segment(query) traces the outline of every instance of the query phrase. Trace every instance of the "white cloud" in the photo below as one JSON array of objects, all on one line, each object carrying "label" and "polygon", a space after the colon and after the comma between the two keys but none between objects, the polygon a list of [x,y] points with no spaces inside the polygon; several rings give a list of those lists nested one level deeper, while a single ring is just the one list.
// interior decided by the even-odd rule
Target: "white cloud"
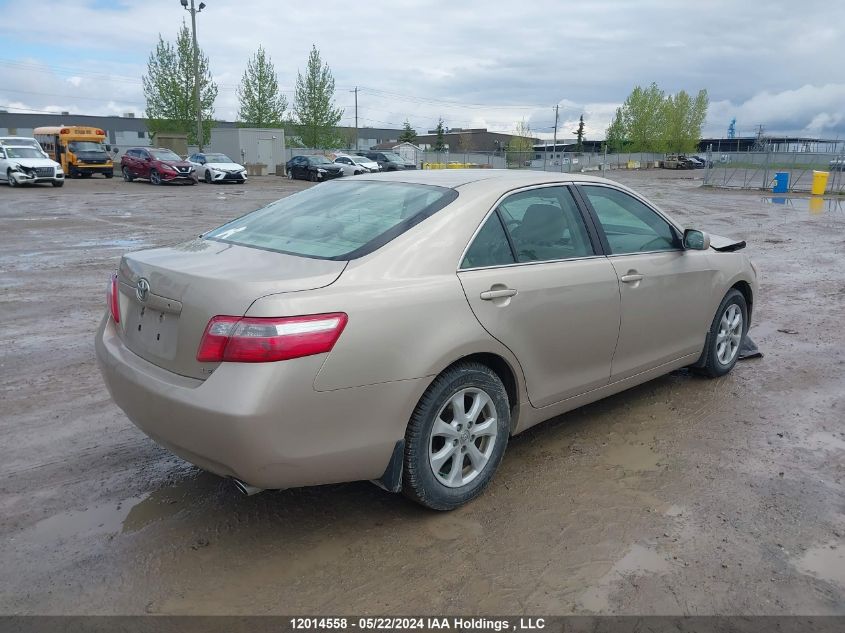
[{"label": "white cloud", "polygon": [[[770,0],[763,11],[756,3],[719,0],[691,3],[668,0],[563,2],[547,0],[520,3],[484,0],[463,0],[459,3],[382,0],[354,3],[300,3],[295,10],[281,10],[277,0],[252,0],[248,3],[210,2],[197,19],[200,44],[210,57],[212,70],[220,89],[216,107],[218,117],[233,118],[237,110],[236,87],[249,56],[261,43],[275,61],[281,85],[290,99],[298,68],[303,70],[311,43],[316,44],[337,79],[337,103],[346,110],[343,123],[351,125],[354,115],[350,89],[359,85],[359,126],[397,126],[407,117],[418,130],[432,129],[440,115],[450,127],[486,127],[507,132],[524,117],[539,134],[551,136],[555,102],[561,104],[561,133],[566,139],[583,112],[588,138],[602,138],[615,109],[635,85],[655,81],[667,91],[708,89],[713,102],[707,129],[723,134],[732,115],[744,130],[760,122],[773,130],[817,130],[828,134],[843,129],[842,98],[836,108],[836,86],[845,85],[845,67],[830,56],[845,47],[845,3],[822,0],[803,0],[800,20],[783,19],[797,10],[790,0]],[[92,113],[144,111],[140,78],[159,34],[171,40],[187,15],[176,1],[125,3],[103,11],[91,0],[40,0],[39,11],[52,17],[48,22],[0,21],[0,38],[25,44],[29,52],[49,41],[43,56],[33,55],[38,69],[11,66],[0,59],[0,106],[23,102],[33,109],[60,109]],[[54,29],[55,24],[97,24],[97,36],[80,29]],[[2,56],[19,64],[11,45]]]}]

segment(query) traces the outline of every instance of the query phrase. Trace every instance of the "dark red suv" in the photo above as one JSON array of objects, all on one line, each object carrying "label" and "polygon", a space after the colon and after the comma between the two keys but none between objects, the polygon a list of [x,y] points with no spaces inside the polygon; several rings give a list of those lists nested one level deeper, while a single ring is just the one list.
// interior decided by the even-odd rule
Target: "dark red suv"
[{"label": "dark red suv", "polygon": [[121,158],[121,170],[125,181],[130,182],[137,178],[148,179],[152,184],[159,185],[166,182],[187,182],[191,184],[196,184],[198,179],[193,164],[182,159],[170,149],[160,148],[130,148]]}]

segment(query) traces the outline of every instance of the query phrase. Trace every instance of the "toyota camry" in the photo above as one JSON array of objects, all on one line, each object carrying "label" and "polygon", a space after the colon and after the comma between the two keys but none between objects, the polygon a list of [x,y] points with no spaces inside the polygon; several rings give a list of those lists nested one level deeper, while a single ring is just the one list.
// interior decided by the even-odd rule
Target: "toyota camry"
[{"label": "toyota camry", "polygon": [[311,187],[230,222],[184,244],[125,254],[107,287],[107,309],[96,336],[97,359],[112,398],[138,427],[161,445],[203,469],[233,480],[243,493],[366,479],[436,510],[454,509],[482,493],[502,460],[510,437],[550,418],[686,366],[714,379],[732,371],[748,329],[758,289],[756,269],[740,250],[744,243],[683,227],[639,194],[610,180],[579,175],[497,170],[442,170],[367,174]]}]

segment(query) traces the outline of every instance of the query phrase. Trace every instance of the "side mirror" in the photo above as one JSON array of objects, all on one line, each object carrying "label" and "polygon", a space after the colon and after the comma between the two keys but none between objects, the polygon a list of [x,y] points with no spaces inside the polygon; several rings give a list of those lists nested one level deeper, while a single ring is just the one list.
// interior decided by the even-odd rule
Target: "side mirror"
[{"label": "side mirror", "polygon": [[684,248],[690,250],[708,250],[710,247],[710,236],[707,232],[691,229],[687,229],[684,231],[683,242]]},{"label": "side mirror", "polygon": [[111,151],[113,152],[111,153],[117,154],[119,152],[119,148],[117,147],[112,147]]}]

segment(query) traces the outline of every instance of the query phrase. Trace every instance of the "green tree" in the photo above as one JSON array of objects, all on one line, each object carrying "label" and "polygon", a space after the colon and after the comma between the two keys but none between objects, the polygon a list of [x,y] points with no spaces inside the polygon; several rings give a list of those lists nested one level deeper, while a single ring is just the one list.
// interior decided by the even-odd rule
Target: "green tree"
[{"label": "green tree", "polygon": [[[154,134],[160,132],[173,132],[186,133],[189,144],[197,144],[193,42],[190,31],[184,22],[178,33],[175,45],[165,41],[160,34],[158,44],[149,57],[146,74],[142,78],[149,132]],[[200,107],[203,123],[203,145],[208,143],[213,122],[214,102],[218,93],[218,89],[211,76],[208,57],[200,50],[198,54],[198,64]]]},{"label": "green tree", "polygon": [[583,144],[585,129],[583,114],[580,116],[578,128],[575,133],[577,141],[575,151],[579,153],[583,152]]},{"label": "green tree", "polygon": [[606,146],[609,152],[622,152],[627,142],[623,111],[621,107],[617,109],[611,123],[606,132]]},{"label": "green tree", "polygon": [[281,127],[288,104],[286,98],[279,91],[278,79],[272,60],[267,56],[263,47],[259,46],[258,50],[249,61],[237,91],[240,105],[238,113],[238,119],[243,126],[260,128]]},{"label": "green tree", "polygon": [[659,89],[656,83],[652,83],[648,88],[644,89],[639,86],[635,87],[624,103],[622,108],[626,139],[630,142],[629,152],[659,152],[664,151],[664,123],[665,109],[664,104],[665,96],[663,91]]},{"label": "green tree", "polygon": [[507,146],[506,153],[507,163],[512,164],[521,165],[530,158],[534,141],[529,124],[523,119],[516,123],[513,135]]},{"label": "green tree", "polygon": [[446,149],[445,138],[444,121],[440,116],[435,130],[436,136],[435,142],[433,148],[434,152],[444,152]]},{"label": "green tree", "polygon": [[293,108],[300,140],[304,146],[325,149],[337,146],[342,143],[336,128],[343,114],[343,110],[334,106],[335,81],[328,65],[322,62],[319,51],[313,46],[309,55],[305,76],[298,72]]},{"label": "green tree", "polygon": [[398,139],[401,142],[416,143],[417,137],[416,130],[412,128],[407,118],[403,125],[403,129]]}]

